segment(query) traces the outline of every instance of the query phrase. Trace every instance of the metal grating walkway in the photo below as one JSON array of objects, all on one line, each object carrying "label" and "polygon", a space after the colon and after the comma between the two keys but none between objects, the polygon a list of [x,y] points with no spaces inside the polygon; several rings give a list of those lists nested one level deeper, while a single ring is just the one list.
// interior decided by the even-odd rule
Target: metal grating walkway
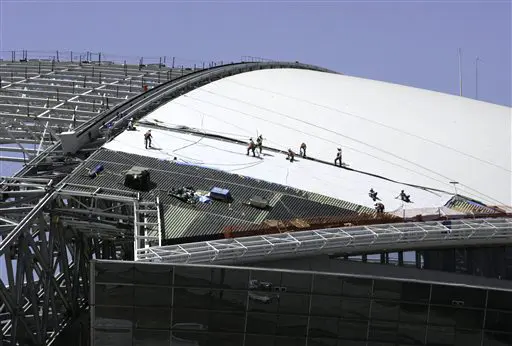
[{"label": "metal grating walkway", "polygon": [[254,236],[159,247],[139,250],[138,257],[140,261],[149,262],[194,263],[241,263],[281,258],[290,258],[310,255],[329,254],[355,254],[372,253],[433,247],[451,247],[497,243],[502,244],[512,243],[512,219],[508,218],[459,220],[436,222],[422,222],[325,229],[270,235]]}]

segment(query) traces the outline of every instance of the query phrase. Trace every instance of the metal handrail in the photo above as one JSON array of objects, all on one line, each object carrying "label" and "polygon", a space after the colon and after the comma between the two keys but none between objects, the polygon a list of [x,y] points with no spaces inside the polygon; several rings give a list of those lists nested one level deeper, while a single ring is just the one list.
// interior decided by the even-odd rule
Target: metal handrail
[{"label": "metal handrail", "polygon": [[325,254],[355,254],[374,253],[390,251],[411,250],[422,248],[456,247],[497,243],[501,244],[512,243],[512,218],[488,218],[482,219],[405,223],[376,225],[302,231],[297,232],[245,237],[158,247],[152,247],[150,252],[147,248],[139,250],[138,257],[141,262],[197,263],[245,263],[260,260],[283,258],[291,258],[303,256]]}]

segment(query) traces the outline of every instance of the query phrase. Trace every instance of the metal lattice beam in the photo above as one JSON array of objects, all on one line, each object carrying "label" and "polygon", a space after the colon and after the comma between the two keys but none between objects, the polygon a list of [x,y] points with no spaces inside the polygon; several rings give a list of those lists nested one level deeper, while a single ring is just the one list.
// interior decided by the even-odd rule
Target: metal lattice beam
[{"label": "metal lattice beam", "polygon": [[101,113],[139,94],[145,90],[167,81],[175,79],[184,74],[183,68],[175,69],[162,65],[128,65],[102,61],[84,63],[80,61],[70,62],[59,62],[55,58],[48,60],[38,60],[22,59],[18,61],[0,61],[0,144],[15,144],[25,153],[25,159],[14,156],[5,156],[0,159],[6,161],[23,162],[33,157],[45,148],[54,143],[61,132],[74,128],[92,119]]},{"label": "metal lattice beam", "polygon": [[505,244],[512,243],[512,218],[507,218],[488,219],[458,220],[440,222],[425,222],[390,224],[304,231],[271,235],[253,236],[159,247],[153,247],[149,249],[139,249],[137,255],[138,261],[149,262],[192,263],[236,263],[279,258],[285,258],[323,254],[356,254],[375,253],[402,250],[411,250],[432,247],[438,248],[447,246],[456,247],[472,245],[498,244]]}]

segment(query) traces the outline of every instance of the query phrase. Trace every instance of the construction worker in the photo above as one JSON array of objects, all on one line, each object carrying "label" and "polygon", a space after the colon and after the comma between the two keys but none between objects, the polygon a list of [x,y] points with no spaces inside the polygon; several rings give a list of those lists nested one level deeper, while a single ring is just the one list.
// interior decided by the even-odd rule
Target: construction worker
[{"label": "construction worker", "polygon": [[145,148],[148,149],[148,147],[151,148],[151,144],[152,138],[151,130],[148,130],[144,135],[145,144]]},{"label": "construction worker", "polygon": [[371,197],[374,202],[381,199],[377,197],[378,193],[373,190],[373,188],[371,188],[369,192],[369,196]]},{"label": "construction worker", "polygon": [[295,153],[289,148],[288,150],[288,154],[286,159],[290,161],[290,162],[294,162]]},{"label": "construction worker", "polygon": [[262,152],[262,145],[263,139],[262,135],[260,135],[257,137],[256,146],[259,150],[260,155]]},{"label": "construction worker", "polygon": [[342,149],[340,148],[338,148],[338,153],[337,151],[336,157],[334,161],[335,167],[337,164],[338,161],[339,163],[340,168],[342,165]]},{"label": "construction worker", "polygon": [[401,191],[400,195],[395,198],[400,198],[403,202],[410,203],[411,203],[410,196],[411,195],[407,195],[404,191],[405,190],[401,190]]},{"label": "construction worker", "polygon": [[130,118],[128,124],[128,128],[127,126],[128,131],[132,131],[134,130],[133,119],[134,118]]},{"label": "construction worker", "polygon": [[381,202],[377,202],[375,205],[375,207],[377,214],[381,214],[384,213],[385,208],[383,204]]},{"label": "construction worker", "polygon": [[303,142],[300,147],[300,155],[305,158],[306,156],[306,151],[307,147],[305,143]]},{"label": "construction worker", "polygon": [[252,138],[250,138],[250,141],[247,148],[247,155],[249,155],[249,153],[251,150],[254,157],[256,156],[255,152],[256,146]]}]

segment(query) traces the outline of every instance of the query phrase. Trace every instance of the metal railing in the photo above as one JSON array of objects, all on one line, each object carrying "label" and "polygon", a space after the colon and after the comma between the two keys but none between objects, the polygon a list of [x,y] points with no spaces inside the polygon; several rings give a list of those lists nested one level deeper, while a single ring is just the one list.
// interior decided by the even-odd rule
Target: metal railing
[{"label": "metal railing", "polygon": [[359,254],[427,248],[455,247],[498,243],[501,244],[512,243],[512,218],[481,219],[442,221],[390,224],[314,230],[289,233],[244,237],[149,248],[150,249],[140,249],[138,255],[139,261],[146,262],[194,263],[244,263],[263,260],[325,254]]},{"label": "metal railing", "polygon": [[[204,69],[229,63],[229,61],[217,61],[198,59],[193,59],[170,55],[151,56],[120,55],[103,52],[81,51],[59,50],[0,50],[0,62],[9,63],[24,61],[50,61],[76,63],[105,64],[103,65],[115,64],[144,65],[164,66],[171,68],[185,68]],[[265,59],[260,61],[269,61]],[[249,61],[257,61],[255,60],[246,60]]]}]

